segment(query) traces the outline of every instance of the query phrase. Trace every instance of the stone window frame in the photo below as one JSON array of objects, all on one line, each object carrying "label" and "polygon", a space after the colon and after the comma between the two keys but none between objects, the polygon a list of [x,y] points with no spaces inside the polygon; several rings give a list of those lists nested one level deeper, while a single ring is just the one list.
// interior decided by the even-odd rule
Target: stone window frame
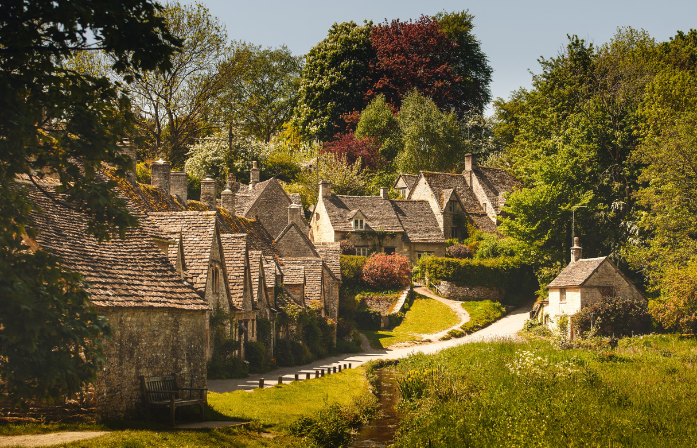
[{"label": "stone window frame", "polygon": [[451,228],[451,238],[459,238],[458,234],[459,232],[459,228],[456,226],[452,227]]},{"label": "stone window frame", "polygon": [[566,303],[566,288],[560,288],[559,291],[559,302],[562,303]]},{"label": "stone window frame", "polygon": [[365,223],[364,219],[356,218],[354,219],[353,220],[353,230],[364,230],[365,228]]},{"label": "stone window frame", "polygon": [[356,251],[356,255],[359,256],[368,256],[369,254],[369,250],[368,246],[357,246],[355,247]]},{"label": "stone window frame", "polygon": [[217,267],[213,267],[211,273],[211,281],[212,291],[217,294],[218,293],[219,281],[219,271]]},{"label": "stone window frame", "polygon": [[450,200],[448,203],[448,211],[451,213],[456,213],[457,211],[457,206],[456,208],[457,202],[454,200]]}]

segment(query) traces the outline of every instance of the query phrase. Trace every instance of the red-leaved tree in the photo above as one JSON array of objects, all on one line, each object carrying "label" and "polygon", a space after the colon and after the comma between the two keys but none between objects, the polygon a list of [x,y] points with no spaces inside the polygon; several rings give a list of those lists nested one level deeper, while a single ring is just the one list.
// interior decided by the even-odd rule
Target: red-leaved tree
[{"label": "red-leaved tree", "polygon": [[371,287],[385,289],[396,288],[409,285],[411,277],[411,271],[407,257],[397,254],[390,255],[383,253],[377,253],[370,256],[367,260],[362,269],[362,279],[365,284]]},{"label": "red-leaved tree", "polygon": [[334,154],[339,158],[345,156],[348,163],[353,164],[359,157],[361,161],[362,168],[374,169],[380,166],[385,161],[379,153],[380,147],[375,137],[367,136],[357,140],[353,130],[343,134],[336,134],[333,141],[325,143],[321,152]]},{"label": "red-leaved tree", "polygon": [[[461,102],[455,97],[460,95],[457,84],[463,79],[452,70],[458,45],[443,33],[438,22],[425,15],[415,22],[401,22],[395,19],[390,23],[385,22],[374,27],[371,33],[371,44],[376,56],[371,60],[369,69],[370,83],[364,98],[368,101],[380,94],[385,94],[386,102],[399,109],[403,97],[415,88],[423,95],[429,97],[444,111]],[[458,114],[463,111],[455,110]]]}]

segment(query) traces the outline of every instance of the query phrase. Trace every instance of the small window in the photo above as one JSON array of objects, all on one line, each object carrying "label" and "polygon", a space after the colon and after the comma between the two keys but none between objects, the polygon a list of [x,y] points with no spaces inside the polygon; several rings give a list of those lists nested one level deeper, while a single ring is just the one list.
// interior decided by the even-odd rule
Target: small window
[{"label": "small window", "polygon": [[211,273],[212,281],[212,288],[213,292],[218,292],[218,287],[219,275],[218,270],[217,268],[213,268]]},{"label": "small window", "polygon": [[394,247],[385,247],[384,249],[384,253],[391,255],[395,253],[396,248]]},{"label": "small window", "polygon": [[361,256],[368,256],[368,247],[356,247],[356,255]]},{"label": "small window", "polygon": [[456,205],[455,201],[449,201],[448,207],[448,211],[452,213],[454,213],[456,210]]},{"label": "small window", "polygon": [[566,301],[566,290],[562,288],[561,290],[560,288],[559,295],[560,299],[560,303],[565,303]]},{"label": "small window", "polygon": [[353,224],[353,229],[356,230],[363,230],[364,228],[364,220],[362,219],[354,219]]},{"label": "small window", "polygon": [[451,230],[451,238],[459,238],[458,231],[458,227],[452,227]]}]

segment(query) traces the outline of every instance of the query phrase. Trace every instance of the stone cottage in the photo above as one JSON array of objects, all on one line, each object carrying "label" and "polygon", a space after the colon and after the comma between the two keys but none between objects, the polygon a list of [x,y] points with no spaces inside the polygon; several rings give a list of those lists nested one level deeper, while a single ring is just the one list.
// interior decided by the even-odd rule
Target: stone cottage
[{"label": "stone cottage", "polygon": [[[88,283],[92,303],[109,322],[114,330],[112,339],[104,344],[106,361],[93,386],[92,400],[98,416],[104,419],[121,418],[135,414],[136,407],[141,401],[140,376],[155,376],[173,373],[179,375],[178,380],[187,384],[193,380],[193,387],[206,387],[207,331],[209,306],[180,275],[151,236],[147,221],[141,216],[139,226],[128,231],[124,239],[117,238],[101,243],[86,233],[87,217],[64,204],[49,184],[43,187],[53,199],[48,198],[32,185],[23,185],[27,193],[40,208],[33,211],[31,218],[38,233],[34,240],[26,239],[32,250],[45,250],[57,256],[66,268],[82,273]],[[160,235],[159,241],[168,239],[166,235]]]},{"label": "stone cottage", "polygon": [[311,219],[310,238],[317,247],[327,243],[348,240],[356,247],[357,255],[365,256],[376,251],[403,254],[414,265],[422,255],[445,256],[445,241],[433,212],[427,201],[417,200],[393,200],[388,197],[388,188],[381,188],[380,196],[348,196],[332,194],[331,183],[324,181],[320,183],[319,197]]},{"label": "stone cottage", "polygon": [[418,176],[403,174],[398,178],[394,186],[405,197],[412,200],[423,200],[428,202],[434,214],[443,237],[447,239],[467,237],[467,223],[471,222],[480,230],[491,233],[496,233],[497,218],[501,213],[505,200],[504,195],[520,185],[517,179],[503,170],[477,166],[475,155],[466,154],[465,170],[460,174],[421,171]]},{"label": "stone cottage", "polygon": [[548,325],[556,327],[561,316],[566,316],[572,319],[575,314],[585,307],[598,301],[603,297],[622,297],[645,303],[646,299],[631,281],[606,257],[582,259],[582,251],[578,238],[575,238],[574,245],[571,249],[571,262],[547,287],[549,291],[548,299],[542,303],[540,318]]}]

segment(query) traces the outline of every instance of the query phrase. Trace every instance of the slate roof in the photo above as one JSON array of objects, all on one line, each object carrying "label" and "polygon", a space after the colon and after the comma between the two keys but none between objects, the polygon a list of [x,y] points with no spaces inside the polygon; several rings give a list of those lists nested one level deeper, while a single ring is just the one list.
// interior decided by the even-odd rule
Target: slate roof
[{"label": "slate roof", "polygon": [[210,212],[183,211],[184,212],[154,212],[148,213],[147,217],[159,227],[165,229],[181,229],[182,243],[186,268],[185,277],[199,292],[205,292],[211,249],[215,235],[216,223],[216,212]]},{"label": "slate roof", "polygon": [[558,276],[551,282],[547,286],[547,288],[575,286],[582,286],[608,257],[598,257],[600,258],[581,259],[566,266]]},{"label": "slate roof", "polygon": [[418,175],[410,174],[400,174],[400,175],[396,180],[394,184],[394,188],[397,188],[397,182],[398,184],[400,178],[403,179],[404,183],[406,184],[409,191],[413,190],[413,189],[417,182],[419,177]]},{"label": "slate roof", "polygon": [[251,185],[240,183],[237,184],[237,190],[235,193],[235,215],[246,216],[247,211],[249,211],[256,200],[263,192],[267,186],[272,180],[274,178]]},{"label": "slate roof", "polygon": [[244,310],[244,303],[245,283],[247,279],[245,270],[247,250],[247,234],[221,234],[220,237],[225,268],[227,275],[231,304],[238,310]]},{"label": "slate roof", "polygon": [[[263,267],[264,259],[261,251],[249,251],[250,269],[250,273],[252,284],[253,299],[256,304],[260,304],[262,297],[259,297],[259,293],[258,288],[260,277],[263,282],[262,286],[265,290],[269,286],[267,281],[265,281],[265,268]],[[271,286],[273,286],[272,282]]]},{"label": "slate roof", "polygon": [[460,174],[421,171],[421,174],[425,179],[439,203],[441,210],[444,210],[447,204],[447,190],[454,189],[463,205],[465,212],[486,215],[474,193],[468,186],[464,177]]},{"label": "slate roof", "polygon": [[262,251],[265,257],[269,256],[276,257],[280,255],[278,250],[275,245],[273,239],[261,222],[257,220],[248,219],[241,216],[234,216],[224,209],[218,207],[218,218],[221,233],[246,233],[249,235],[248,242],[251,249]]},{"label": "slate roof", "polygon": [[406,240],[412,242],[445,243],[445,240],[440,230],[439,225],[433,212],[427,201],[405,200],[390,200],[393,208],[404,229]]},{"label": "slate roof", "polygon": [[474,170],[481,184],[485,184],[487,188],[491,190],[494,195],[498,195],[503,192],[509,192],[520,186],[519,180],[504,170],[496,168],[482,167],[478,167]]},{"label": "slate roof", "polygon": [[81,273],[90,285],[88,289],[93,305],[101,307],[132,307],[169,308],[189,310],[208,310],[208,304],[196,293],[192,287],[181,280],[163,252],[156,247],[149,234],[140,227],[129,229],[124,240],[117,238],[101,243],[86,233],[88,219],[86,215],[61,205],[62,199],[50,185],[41,186],[55,197],[58,203],[47,198],[32,185],[26,185],[27,193],[43,211],[36,209],[31,212],[31,222],[38,232],[35,241],[39,247],[59,257],[65,267]]},{"label": "slate roof", "polygon": [[[322,277],[324,266],[322,259],[312,258],[283,258],[284,267],[284,271],[290,267],[295,266],[304,268],[305,280],[305,306],[315,306],[322,305]],[[286,281],[284,278],[284,282],[291,284]]]},{"label": "slate roof", "polygon": [[377,230],[382,228],[386,231],[400,233],[404,231],[389,201],[384,199],[380,196],[341,196],[332,194],[331,196],[322,198],[333,228],[336,231],[353,231],[352,224],[348,218],[358,210],[362,212],[366,218],[366,228],[369,230]]},{"label": "slate roof", "polygon": [[295,228],[297,233],[314,255],[315,255],[319,258],[320,256],[311,240],[305,234],[298,226],[295,222],[288,224],[280,234],[276,237],[275,241],[280,241],[291,229]]},{"label": "slate roof", "polygon": [[333,275],[338,281],[342,281],[340,264],[341,248],[339,242],[326,242],[324,243],[320,243],[314,247],[324,261],[327,267]]}]

